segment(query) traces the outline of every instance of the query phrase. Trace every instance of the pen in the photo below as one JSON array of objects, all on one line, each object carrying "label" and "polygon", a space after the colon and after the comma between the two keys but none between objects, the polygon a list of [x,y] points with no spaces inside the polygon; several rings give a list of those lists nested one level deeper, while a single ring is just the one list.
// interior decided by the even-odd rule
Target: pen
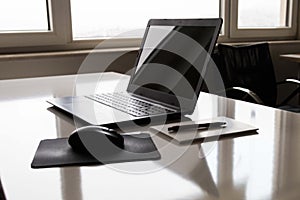
[{"label": "pen", "polygon": [[197,129],[197,130],[200,129],[217,128],[222,128],[226,127],[226,122],[213,122],[209,123],[204,123],[196,124],[192,124],[177,126],[173,126],[168,128],[168,131],[171,132],[175,132],[179,130],[180,128],[180,130]]}]

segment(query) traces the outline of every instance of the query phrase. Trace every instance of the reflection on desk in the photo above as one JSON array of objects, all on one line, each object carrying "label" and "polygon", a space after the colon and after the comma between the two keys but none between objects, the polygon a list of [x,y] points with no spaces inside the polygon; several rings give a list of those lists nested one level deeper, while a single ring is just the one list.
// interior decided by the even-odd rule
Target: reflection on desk
[{"label": "reflection on desk", "polygon": [[[73,121],[65,117],[58,116],[46,110],[51,106],[44,101],[49,97],[58,96],[72,95],[75,76],[60,76],[54,77],[0,81],[0,108],[1,112],[0,141],[0,154],[1,162],[0,169],[2,185],[7,199],[65,199],[69,200],[90,199],[232,199],[300,199],[300,161],[299,157],[300,151],[300,115],[263,106],[216,96],[201,92],[195,112],[190,117],[195,120],[205,119],[220,116],[227,116],[259,128],[259,134],[257,135],[187,146],[178,146],[154,135],[153,139],[161,154],[161,160],[114,164],[90,167],[73,167],[46,169],[31,169],[30,164],[40,140],[48,138],[67,137],[75,128]],[[113,73],[106,73],[103,85],[113,90],[113,81],[117,82],[121,78],[124,82],[124,76]],[[82,75],[85,76],[98,76],[98,74]]]}]

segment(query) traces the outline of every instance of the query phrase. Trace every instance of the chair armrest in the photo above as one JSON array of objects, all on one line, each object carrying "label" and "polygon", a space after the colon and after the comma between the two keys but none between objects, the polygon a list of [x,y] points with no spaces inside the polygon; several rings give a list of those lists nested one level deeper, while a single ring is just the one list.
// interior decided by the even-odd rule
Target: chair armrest
[{"label": "chair armrest", "polygon": [[283,81],[277,82],[277,85],[286,84],[295,84],[299,86],[300,86],[300,80],[289,78],[290,79],[286,79]]},{"label": "chair armrest", "polygon": [[294,91],[290,93],[290,95],[285,98],[278,106],[282,106],[285,105],[293,98],[299,93],[300,93],[300,82],[299,80],[288,78],[290,79],[287,79],[283,81],[278,82],[277,85],[286,84],[291,84],[299,86],[294,90]]},{"label": "chair armrest", "polygon": [[258,95],[254,92],[248,89],[241,87],[230,87],[232,88],[228,88],[227,87],[226,92],[230,91],[234,91],[234,90],[243,92],[244,93],[247,95],[249,95],[256,103],[260,104],[264,104],[264,103]]}]

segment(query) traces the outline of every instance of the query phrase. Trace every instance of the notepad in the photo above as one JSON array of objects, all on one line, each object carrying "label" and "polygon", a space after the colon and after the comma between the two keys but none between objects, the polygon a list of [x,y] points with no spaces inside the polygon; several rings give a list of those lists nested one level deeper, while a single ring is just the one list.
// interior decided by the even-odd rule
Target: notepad
[{"label": "notepad", "polygon": [[[218,117],[210,119],[195,121],[188,121],[177,123],[172,123],[163,125],[159,125],[150,127],[150,131],[155,134],[157,134],[162,137],[178,144],[189,144],[195,142],[207,142],[221,140],[227,138],[232,138],[250,135],[257,134],[258,128],[254,126],[226,117]],[[180,126],[190,124],[208,123],[217,122],[221,122],[219,121],[226,122],[226,126],[218,128],[210,128],[202,130],[192,129],[185,130],[181,130],[175,133],[169,132],[167,128],[174,126]]]}]

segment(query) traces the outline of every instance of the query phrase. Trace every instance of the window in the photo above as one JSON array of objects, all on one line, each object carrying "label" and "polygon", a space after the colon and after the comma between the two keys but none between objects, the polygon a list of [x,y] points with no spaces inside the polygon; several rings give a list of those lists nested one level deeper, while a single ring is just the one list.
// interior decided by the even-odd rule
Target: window
[{"label": "window", "polygon": [[263,0],[190,0],[186,1],[178,0],[154,0],[150,1],[130,0],[111,0],[107,1],[91,0],[2,0],[0,8],[0,47],[2,51],[7,51],[5,48],[9,47],[19,49],[19,47],[28,47],[26,51],[30,51],[31,46],[38,47],[34,49],[51,50],[81,49],[94,48],[102,39],[117,38],[117,39],[106,40],[106,47],[137,47],[143,34],[148,19],[153,18],[209,18],[222,16],[223,20],[223,27],[219,41],[224,41],[228,42],[235,41],[239,42],[253,40],[295,39],[297,30],[298,0]]},{"label": "window", "polygon": [[0,7],[0,41],[1,47],[39,46],[44,45],[64,44],[70,40],[70,23],[70,15],[68,9],[68,1],[54,0],[4,0]]},{"label": "window", "polygon": [[297,0],[266,0],[262,1],[258,0],[233,0],[231,5],[231,9],[230,13],[231,17],[230,25],[230,37],[235,38],[264,37],[262,38],[273,37],[287,37],[296,36]]},{"label": "window", "polygon": [[0,9],[0,28],[1,32],[8,31],[47,31],[49,27],[48,18],[47,1],[35,0],[28,0],[24,1],[14,0],[8,0],[4,2],[6,3],[2,3]]},{"label": "window", "polygon": [[261,28],[268,27],[272,28],[277,27],[275,28],[287,27],[289,26],[288,19],[288,15],[289,11],[287,8],[287,0],[263,0],[265,1],[257,0],[239,0],[238,9],[238,28]]},{"label": "window", "polygon": [[151,18],[184,18],[219,17],[219,0],[190,0],[187,2],[180,0],[154,0],[150,1],[132,0],[112,0],[108,1],[90,0],[71,0],[73,39],[102,38],[114,36],[121,37],[142,37],[145,28],[148,20]]}]

